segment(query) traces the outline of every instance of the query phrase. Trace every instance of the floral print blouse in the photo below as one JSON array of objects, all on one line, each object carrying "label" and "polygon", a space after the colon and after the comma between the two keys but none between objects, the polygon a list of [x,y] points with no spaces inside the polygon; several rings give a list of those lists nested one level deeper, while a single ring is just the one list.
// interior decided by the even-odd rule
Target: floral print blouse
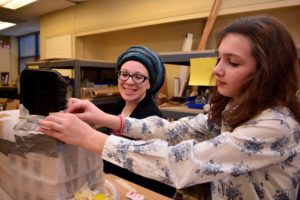
[{"label": "floral print blouse", "polygon": [[154,116],[139,120],[132,118],[125,119],[124,135],[141,139],[134,141],[113,135],[109,136],[103,150],[102,158],[126,169],[175,187],[179,189],[206,182],[211,182],[212,199],[249,200],[261,199],[288,200],[296,199],[300,180],[300,129],[299,124],[288,109],[283,107],[275,107],[266,110],[246,123],[230,132],[227,126],[218,127],[209,122],[207,115],[202,114],[192,117],[186,117],[173,122]]}]

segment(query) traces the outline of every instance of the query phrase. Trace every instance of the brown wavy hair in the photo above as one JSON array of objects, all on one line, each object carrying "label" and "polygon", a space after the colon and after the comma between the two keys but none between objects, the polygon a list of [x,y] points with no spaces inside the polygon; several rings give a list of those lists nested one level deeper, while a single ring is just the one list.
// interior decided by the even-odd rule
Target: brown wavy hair
[{"label": "brown wavy hair", "polygon": [[297,49],[295,44],[285,25],[273,17],[265,16],[255,16],[239,18],[235,21],[217,33],[216,41],[219,46],[225,36],[230,33],[235,33],[243,35],[250,39],[252,48],[252,54],[257,62],[257,72],[246,80],[243,84],[240,91],[242,91],[238,99],[235,103],[234,109],[223,112],[231,98],[219,94],[216,87],[211,100],[211,109],[209,113],[209,119],[220,126],[222,118],[226,124],[230,126],[232,130],[259,114],[266,109],[275,106],[284,106],[290,109],[300,124],[300,108],[299,97],[297,97],[297,92],[299,88],[299,67],[297,55]]}]

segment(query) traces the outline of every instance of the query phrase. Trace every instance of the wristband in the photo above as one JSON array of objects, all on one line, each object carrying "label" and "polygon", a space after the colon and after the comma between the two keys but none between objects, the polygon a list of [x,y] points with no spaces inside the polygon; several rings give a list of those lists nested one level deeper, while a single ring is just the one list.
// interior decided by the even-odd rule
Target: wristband
[{"label": "wristband", "polygon": [[125,120],[123,116],[124,115],[118,115],[118,116],[120,120],[120,128],[118,130],[114,131],[115,134],[119,136],[123,135],[122,134],[123,129],[125,124]]}]

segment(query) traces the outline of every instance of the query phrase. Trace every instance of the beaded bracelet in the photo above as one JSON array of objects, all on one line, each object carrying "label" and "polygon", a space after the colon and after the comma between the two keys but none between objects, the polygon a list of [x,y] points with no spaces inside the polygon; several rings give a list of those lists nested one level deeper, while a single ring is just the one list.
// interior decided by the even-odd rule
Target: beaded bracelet
[{"label": "beaded bracelet", "polygon": [[120,120],[120,128],[118,130],[114,131],[115,134],[119,136],[123,135],[122,134],[123,129],[125,125],[125,120],[123,115],[118,115],[118,116]]}]

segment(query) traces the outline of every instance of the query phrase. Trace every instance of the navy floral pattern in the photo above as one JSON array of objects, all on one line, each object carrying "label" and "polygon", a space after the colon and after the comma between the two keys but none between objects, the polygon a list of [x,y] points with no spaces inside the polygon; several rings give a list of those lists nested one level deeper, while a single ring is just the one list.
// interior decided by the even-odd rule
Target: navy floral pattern
[{"label": "navy floral pattern", "polygon": [[253,185],[258,197],[260,200],[264,200],[265,198],[264,192],[263,187],[264,189],[263,184],[264,183],[258,183],[260,184],[256,183],[253,183]]},{"label": "navy floral pattern", "polygon": [[290,199],[286,191],[281,190],[277,190],[275,195],[273,197],[274,200],[290,200]]},{"label": "navy floral pattern", "polygon": [[286,136],[282,136],[284,137],[278,138],[273,144],[272,142],[271,149],[271,150],[279,152],[282,157],[284,155],[285,147],[287,146],[289,141],[287,137]]},{"label": "navy floral pattern", "polygon": [[174,158],[175,162],[187,160],[188,158],[188,153],[190,152],[190,148],[191,148],[188,144],[184,143],[182,144],[176,145],[175,147],[171,148],[171,155],[175,157]]},{"label": "navy floral pattern", "polygon": [[222,174],[223,172],[221,168],[222,168],[222,165],[218,164],[215,164],[213,160],[209,160],[211,161],[207,162],[204,168],[203,175],[206,176],[212,175],[215,176],[219,174]]},{"label": "navy floral pattern", "polygon": [[245,165],[241,160],[241,162],[233,164],[233,166],[231,170],[231,176],[236,177],[240,176],[242,174],[249,172],[250,170],[249,166]]},{"label": "navy floral pattern", "polygon": [[247,152],[249,156],[252,154],[261,153],[261,152],[263,148],[264,142],[260,142],[255,138],[250,139],[252,140],[248,140],[243,144],[242,149],[243,152]]},{"label": "navy floral pattern", "polygon": [[240,184],[237,185],[232,182],[230,182],[227,186],[226,184],[224,191],[225,191],[224,196],[227,198],[225,199],[232,200],[240,200],[244,199],[242,197],[241,186]]},{"label": "navy floral pattern", "polygon": [[153,116],[140,120],[129,118],[125,119],[124,135],[129,137],[143,139],[137,141],[133,141],[113,135],[109,136],[103,150],[102,158],[132,171],[173,186],[178,188],[182,188],[206,182],[211,182],[212,199],[245,200],[296,199],[297,192],[300,182],[300,127],[290,111],[283,107],[274,107],[266,110],[243,125],[232,130],[224,125],[218,127],[209,121],[207,115],[201,114],[194,117],[186,117],[173,122]]},{"label": "navy floral pattern", "polygon": [[298,184],[299,186],[300,182],[300,170],[297,170],[297,171],[293,173],[292,183],[295,188],[297,187]]},{"label": "navy floral pattern", "polygon": [[299,144],[300,140],[300,131],[299,130],[295,130],[293,133],[294,135],[294,140],[297,141],[295,142]]},{"label": "navy floral pattern", "polygon": [[297,152],[293,151],[292,152],[291,150],[290,155],[282,164],[282,169],[286,168],[284,167],[287,166],[291,167],[294,161],[294,160],[297,156]]},{"label": "navy floral pattern", "polygon": [[219,136],[221,137],[216,137],[208,141],[211,143],[216,147],[221,144],[223,143],[226,138],[225,136]]}]

